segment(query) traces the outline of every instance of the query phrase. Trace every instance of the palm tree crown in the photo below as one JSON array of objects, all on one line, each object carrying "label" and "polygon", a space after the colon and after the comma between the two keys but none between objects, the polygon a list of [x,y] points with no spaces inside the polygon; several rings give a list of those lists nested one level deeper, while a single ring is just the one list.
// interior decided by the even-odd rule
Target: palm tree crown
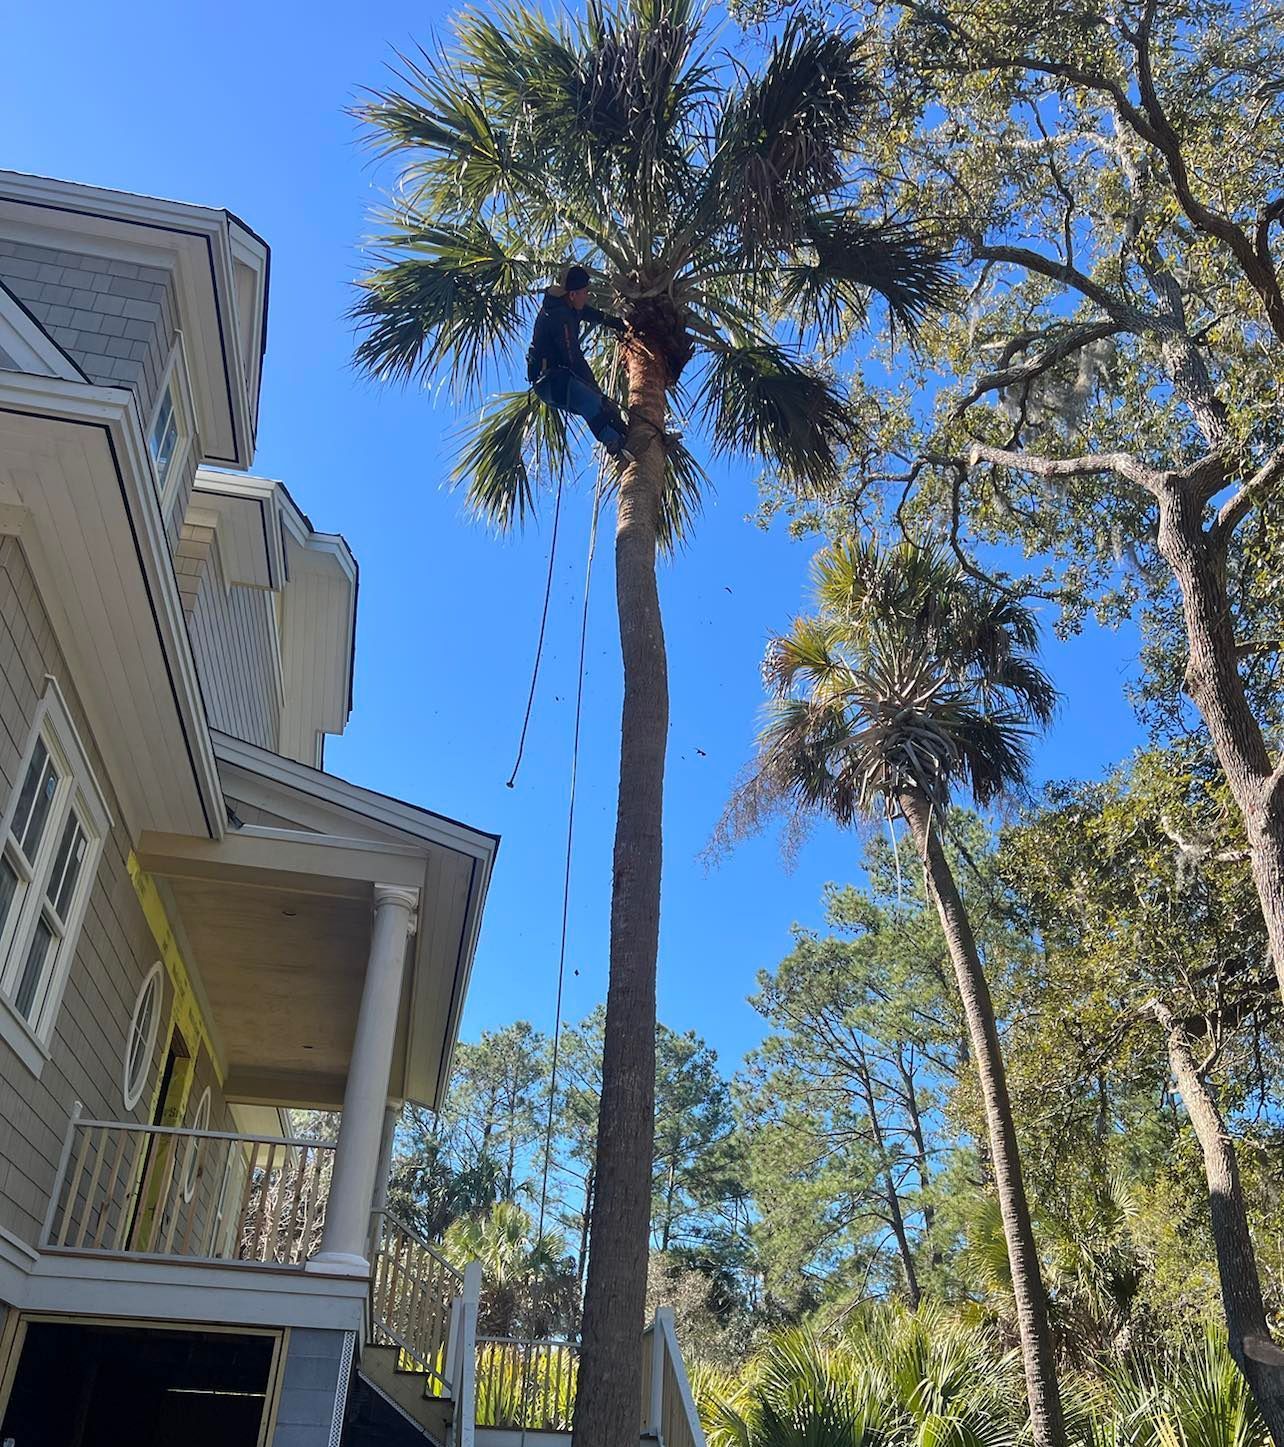
[{"label": "palm tree crown", "polygon": [[823,549],[815,563],[819,611],[769,643],[763,671],[772,696],[753,774],[734,797],[726,830],[740,835],[784,803],[805,812],[822,808],[845,826],[880,809],[891,810],[906,790],[921,794],[940,809],[947,805],[954,786],[962,783],[981,806],[1025,780],[1034,729],[1051,721],[1058,695],[1034,658],[1039,633],[1033,614],[1018,600],[977,583],[942,551],[902,542],[885,549],[872,542],[848,541]]},{"label": "palm tree crown", "polygon": [[[396,86],[375,92],[357,109],[378,149],[406,156],[397,198],[383,217],[375,265],[360,283],[358,364],[378,377],[407,380],[447,374],[461,399],[485,400],[461,453],[458,471],[474,508],[500,527],[520,523],[534,504],[536,469],[561,470],[570,444],[561,415],[546,410],[528,390],[502,390],[520,357],[540,293],[574,259],[592,268],[602,300],[613,301],[631,327],[622,354],[660,362],[668,389],[687,375],[716,453],[756,454],[801,483],[834,481],[851,423],[842,390],[821,363],[864,317],[871,290],[885,298],[893,324],[909,331],[949,288],[942,256],[913,229],[870,212],[850,161],[878,100],[855,35],[799,20],[789,22],[756,75],[708,47],[707,13],[692,0],[623,0],[614,8],[593,0],[584,19],[557,19],[517,6],[460,15],[449,50],[402,59]],[[673,542],[695,507],[702,474],[689,453],[674,444],[668,450],[661,542]]]}]

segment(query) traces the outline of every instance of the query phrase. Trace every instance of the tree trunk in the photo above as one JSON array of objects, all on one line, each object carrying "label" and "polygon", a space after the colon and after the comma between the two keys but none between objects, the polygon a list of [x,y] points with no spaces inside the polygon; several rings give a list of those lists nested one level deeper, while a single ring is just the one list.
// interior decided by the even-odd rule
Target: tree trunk
[{"label": "tree trunk", "polygon": [[1226,588],[1224,548],[1204,530],[1202,502],[1187,488],[1174,485],[1160,496],[1158,546],[1179,584],[1189,653],[1185,679],[1186,690],[1202,716],[1245,828],[1253,877],[1258,892],[1277,979],[1284,995],[1284,773],[1276,773],[1260,726],[1251,709],[1238,668],[1234,619]]},{"label": "tree trunk", "polygon": [[[644,1322],[650,1222],[656,1057],[656,971],[660,906],[663,783],[668,724],[667,666],[656,576],[658,518],[666,462],[662,440],[650,426],[632,426],[628,446],[637,460],[626,466],[619,481],[616,544],[616,587],[624,682],[610,936],[610,974],[605,1025],[595,1191],[591,1223],[573,1447],[636,1447],[640,1428],[641,1338]],[[666,414],[664,365],[655,355],[635,344],[627,354],[630,409],[663,427]]]},{"label": "tree trunk", "polygon": [[882,1173],[884,1196],[889,1214],[889,1223],[896,1240],[905,1276],[907,1298],[911,1309],[917,1310],[921,1297],[914,1261],[889,1155],[877,1113],[872,1081],[867,1065],[862,1058],[857,1071],[870,1122],[875,1151]]},{"label": "tree trunk", "polygon": [[924,1225],[924,1235],[929,1248],[931,1264],[938,1267],[942,1262],[943,1256],[935,1238],[935,1212],[930,1200],[931,1177],[928,1162],[925,1138],[912,1070],[906,1067],[902,1053],[897,1051],[897,1064],[904,1086],[906,1107],[915,1148],[915,1162],[923,1200],[922,1212]]},{"label": "tree trunk", "polygon": [[1202,1153],[1209,1193],[1210,1213],[1230,1352],[1245,1377],[1254,1400],[1276,1447],[1284,1447],[1284,1354],[1271,1340],[1245,1207],[1234,1144],[1226,1130],[1216,1099],[1195,1063],[1186,1034],[1166,1007],[1155,1001],[1152,1010],[1165,1032],[1170,1066]]},{"label": "tree trunk", "polygon": [[923,863],[928,891],[937,909],[961,997],[986,1113],[990,1162],[1007,1242],[1033,1440],[1037,1447],[1065,1447],[1065,1431],[1047,1313],[1047,1305],[1023,1181],[1013,1116],[991,996],[965,909],[935,828],[930,801],[920,791],[907,790],[898,798]]}]

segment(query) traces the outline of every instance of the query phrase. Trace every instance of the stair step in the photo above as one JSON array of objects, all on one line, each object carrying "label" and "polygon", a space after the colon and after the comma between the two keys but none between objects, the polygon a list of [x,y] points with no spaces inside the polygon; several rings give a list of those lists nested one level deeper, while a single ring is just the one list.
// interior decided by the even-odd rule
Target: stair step
[{"label": "stair step", "polygon": [[411,1420],[425,1437],[440,1445],[445,1443],[454,1414],[454,1403],[448,1399],[424,1394],[430,1380],[424,1372],[399,1370],[397,1364],[402,1354],[397,1346],[368,1345],[363,1348],[359,1365],[359,1376],[364,1379],[369,1387],[400,1413]]}]

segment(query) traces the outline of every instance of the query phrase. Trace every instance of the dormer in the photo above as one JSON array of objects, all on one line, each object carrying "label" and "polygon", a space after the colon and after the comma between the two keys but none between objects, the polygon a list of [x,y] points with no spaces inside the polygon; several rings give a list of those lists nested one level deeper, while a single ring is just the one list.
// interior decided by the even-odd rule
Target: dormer
[{"label": "dormer", "polygon": [[0,279],[93,383],[133,389],[145,431],[163,442],[168,428],[163,391],[172,385],[174,410],[189,410],[191,460],[244,470],[252,465],[257,422],[269,270],[269,247],[230,212],[0,170]]},{"label": "dormer", "polygon": [[344,538],[316,530],[280,481],[204,468],[197,471],[175,561],[210,722],[215,729],[313,767],[322,767],[325,735],[343,733],[351,709],[358,568]]}]

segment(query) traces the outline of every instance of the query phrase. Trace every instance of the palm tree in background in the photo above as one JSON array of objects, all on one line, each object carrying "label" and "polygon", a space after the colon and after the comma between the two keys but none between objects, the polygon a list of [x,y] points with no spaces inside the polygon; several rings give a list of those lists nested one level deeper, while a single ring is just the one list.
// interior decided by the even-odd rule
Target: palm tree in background
[{"label": "palm tree in background", "polygon": [[929,895],[938,913],[963,1005],[986,1114],[990,1160],[1006,1241],[1035,1447],[1062,1447],[1065,1435],[1043,1284],[1022,1176],[1013,1116],[991,996],[968,914],[942,843],[942,827],[955,791],[963,788],[980,808],[1025,782],[1031,736],[1053,716],[1057,694],[1035,659],[1039,628],[1023,603],[975,583],[943,552],[904,542],[885,549],[873,542],[843,541],[823,550],[815,561],[819,610],[770,643],[763,671],[772,699],[752,771],[733,797],[720,831],[725,839],[748,833],[782,805],[802,813],[824,812],[845,826],[880,817],[904,819],[921,857]]},{"label": "palm tree in background", "polygon": [[539,488],[573,469],[577,439],[525,386],[512,390],[541,293],[573,260],[591,268],[599,301],[628,324],[615,356],[616,392],[631,416],[627,446],[634,459],[609,480],[616,511],[615,576],[624,683],[599,1142],[589,1248],[575,1447],[627,1447],[638,1435],[653,1122],[655,1000],[668,687],[655,557],[681,540],[698,510],[703,471],[693,454],[667,433],[671,398],[681,396],[713,454],[756,458],[807,489],[836,483],[853,424],[848,400],[825,366],[864,320],[871,290],[884,298],[892,325],[908,331],[948,290],[942,258],[920,235],[873,209],[851,162],[879,100],[856,35],[800,20],[790,22],[755,72],[712,48],[712,21],[692,0],[595,0],[582,20],[515,7],[461,13],[448,50],[402,59],[396,82],[357,108],[377,149],[404,158],[399,188],[381,223],[374,265],[360,283],[358,365],[380,379],[445,380],[474,414],[455,471],[473,509],[497,528],[517,527],[535,510]]}]

